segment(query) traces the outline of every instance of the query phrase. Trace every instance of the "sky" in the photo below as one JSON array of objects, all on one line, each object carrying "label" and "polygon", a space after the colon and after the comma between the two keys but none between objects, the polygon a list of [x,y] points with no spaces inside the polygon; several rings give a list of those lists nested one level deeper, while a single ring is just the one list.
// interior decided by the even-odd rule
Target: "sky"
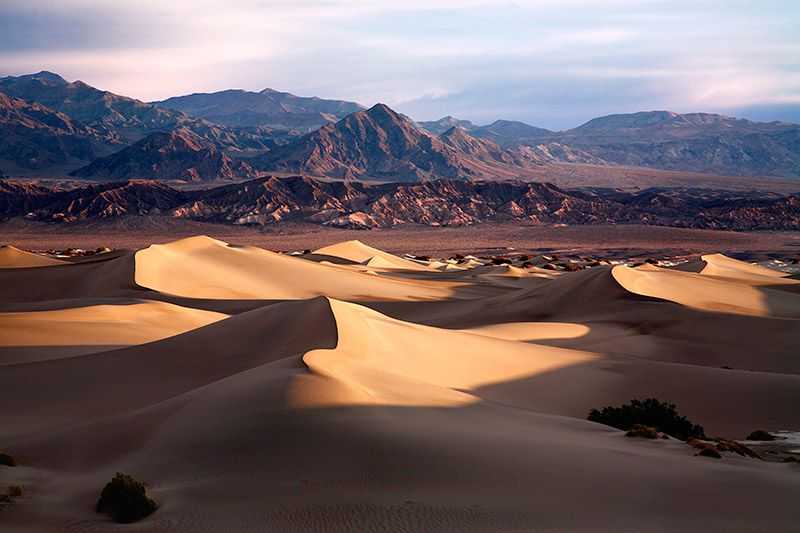
[{"label": "sky", "polygon": [[483,124],[499,119],[519,120],[542,127],[564,130],[601,115],[659,109],[714,112],[754,119],[800,122],[800,1],[796,0],[637,0],[170,0],[0,0],[0,76],[50,70],[113,92],[150,101],[177,95],[235,88],[258,90],[268,87],[300,95],[353,100],[368,106],[380,101],[418,120],[432,120],[449,115]]}]

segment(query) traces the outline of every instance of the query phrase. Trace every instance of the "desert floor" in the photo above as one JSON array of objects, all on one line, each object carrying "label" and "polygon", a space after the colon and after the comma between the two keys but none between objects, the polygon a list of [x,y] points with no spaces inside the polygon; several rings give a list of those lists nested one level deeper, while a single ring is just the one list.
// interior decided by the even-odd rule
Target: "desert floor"
[{"label": "desert floor", "polygon": [[[613,227],[587,244],[585,228],[504,228],[468,241],[462,230],[361,232],[271,233],[228,229],[231,243],[202,235],[144,247],[140,236],[120,229],[93,236],[33,230],[28,226],[3,228],[3,239],[22,248],[125,246],[135,248],[64,261],[7,246],[0,251],[0,450],[16,457],[19,467],[0,467],[0,486],[21,485],[24,495],[0,507],[0,530],[27,532],[80,531],[471,532],[572,532],[797,531],[800,464],[723,454],[721,459],[698,456],[696,449],[676,439],[645,440],[585,419],[590,409],[650,396],[669,401],[712,436],[743,440],[752,430],[800,431],[800,282],[791,276],[711,252],[677,267],[602,265],[574,272],[489,264],[478,259],[417,261],[377,249],[426,253],[519,249],[626,249],[687,251],[794,252],[800,240],[791,234],[749,234]],[[101,488],[119,470],[146,482],[160,509],[141,522],[120,527],[93,510]],[[273,253],[251,243],[278,249],[314,249],[302,256]],[[332,242],[353,234],[368,241]]]},{"label": "desert floor", "polygon": [[412,253],[444,256],[455,253],[504,253],[511,249],[528,252],[565,251],[582,251],[629,257],[638,253],[643,255],[717,252],[729,254],[791,256],[800,258],[800,232],[736,232],[633,225],[567,226],[562,227],[491,223],[462,227],[399,226],[391,229],[355,230],[328,228],[317,225],[286,223],[274,226],[252,227],[213,224],[159,217],[131,217],[101,222],[84,222],[73,224],[54,224],[17,220],[0,223],[0,243],[11,244],[24,249],[43,250],[76,247],[91,249],[102,247],[136,249],[196,235],[206,235],[228,242],[257,246],[276,251],[311,250],[343,241],[359,240],[391,253]]}]

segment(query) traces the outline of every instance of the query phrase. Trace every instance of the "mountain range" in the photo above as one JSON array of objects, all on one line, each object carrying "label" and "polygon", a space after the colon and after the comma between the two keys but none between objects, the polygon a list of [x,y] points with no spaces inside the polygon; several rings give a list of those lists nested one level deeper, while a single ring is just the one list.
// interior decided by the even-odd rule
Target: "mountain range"
[{"label": "mountain range", "polygon": [[411,120],[382,104],[377,104],[370,109],[354,113],[333,124],[329,124],[286,145],[279,147],[254,161],[259,168],[344,179],[371,179],[383,181],[417,181],[441,178],[484,178],[515,177],[515,158],[492,142],[477,139],[454,127],[438,137],[417,128]]},{"label": "mountain range", "polygon": [[566,131],[556,132],[513,121],[500,120],[486,126],[476,126],[470,122],[448,117],[432,122],[421,122],[420,126],[431,132],[439,132],[445,125],[457,125],[477,137],[490,139],[507,148],[525,146],[533,150],[541,157],[557,162],[615,165],[745,176],[750,175],[800,176],[800,125],[780,122],[763,123],[706,113],[680,114],[668,111],[652,111],[627,114],[618,114],[595,118],[580,126]]},{"label": "mountain range", "polygon": [[0,160],[11,160],[29,169],[44,169],[92,159],[111,151],[111,145],[123,146],[119,138],[105,131],[98,130],[73,120],[68,116],[38,103],[23,100],[0,93]]},{"label": "mountain range", "polygon": [[189,128],[181,127],[170,131],[154,133],[115,153],[106,157],[97,159],[91,163],[71,173],[74,177],[93,178],[99,176],[115,179],[126,179],[154,175],[165,180],[178,180],[191,182],[212,181],[218,179],[251,178],[258,174],[248,163],[240,159],[233,159],[215,144],[196,134]]},{"label": "mountain range", "polygon": [[241,90],[228,90],[212,93],[199,93],[171,98],[153,103],[159,107],[180,111],[192,116],[206,119],[225,126],[268,127],[283,129],[313,130],[331,122],[335,122],[350,114],[365,109],[357,103],[334,100],[326,100],[315,97],[301,97],[267,88],[259,92],[253,92]]},{"label": "mountain range", "polygon": [[[53,169],[55,174],[64,174],[66,170],[74,170],[101,156],[108,155],[142,139],[150,134],[168,132],[178,128],[183,128],[223,149],[238,152],[249,150],[266,150],[274,143],[261,132],[226,127],[182,113],[97,89],[80,81],[68,82],[58,75],[47,71],[30,75],[0,78],[0,114],[6,117],[3,128],[16,130],[16,144],[29,144],[28,152],[8,150],[5,136],[0,143],[0,166],[19,173],[34,170],[40,173]],[[92,151],[63,151],[44,158],[31,155],[32,151],[48,152],[53,146],[52,136],[64,137],[64,132],[50,120],[36,120],[30,115],[24,120],[12,117],[14,108],[20,109],[20,100],[30,109],[35,105],[41,118],[43,111],[65,117],[72,123],[73,137],[85,137],[88,131],[94,142]],[[48,140],[41,140],[46,131]]]},{"label": "mountain range", "polygon": [[155,216],[236,225],[267,225],[289,221],[361,229],[417,224],[432,226],[455,226],[507,221],[528,224],[642,224],[700,228],[747,230],[800,230],[800,196],[765,193],[745,194],[697,189],[653,189],[632,193],[611,189],[585,190],[566,190],[547,183],[508,181],[437,180],[418,183],[369,184],[360,182],[325,181],[299,176],[281,178],[267,176],[252,180],[206,189],[180,190],[155,180],[132,180],[70,188],[61,186],[47,187],[24,181],[0,179],[0,219],[23,218],[28,220],[67,223],[86,221],[106,221],[120,217]]},{"label": "mountain range", "polygon": [[573,129],[557,132],[515,121],[501,120],[482,126],[449,116],[436,121],[418,123],[380,103],[367,110],[353,102],[302,97],[267,89],[257,92],[238,90],[194,94],[148,103],[94,88],[80,81],[69,82],[55,73],[41,72],[33,75],[0,77],[0,169],[8,174],[56,177],[68,174],[86,179],[105,180],[134,178],[196,181],[241,180],[272,172],[299,173],[336,179],[410,182],[437,179],[538,179],[555,165],[645,168],[736,176],[800,177],[800,125],[776,122],[762,123],[705,113],[677,114],[666,110],[602,116]]}]

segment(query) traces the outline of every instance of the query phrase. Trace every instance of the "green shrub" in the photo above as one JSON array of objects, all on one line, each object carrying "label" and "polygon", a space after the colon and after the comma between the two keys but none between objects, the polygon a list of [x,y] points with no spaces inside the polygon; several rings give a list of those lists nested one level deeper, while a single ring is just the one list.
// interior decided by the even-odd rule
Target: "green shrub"
[{"label": "green shrub", "polygon": [[764,430],[757,430],[752,432],[748,436],[746,440],[753,441],[773,441],[778,438]]},{"label": "green shrub", "polygon": [[608,406],[600,410],[592,409],[588,415],[589,420],[611,426],[621,430],[628,431],[635,425],[649,426],[657,430],[682,440],[686,440],[692,437],[704,438],[705,434],[702,426],[696,425],[691,422],[685,417],[678,414],[675,405],[652,398],[642,400],[634,399],[628,404],[617,407]]},{"label": "green shrub", "polygon": [[157,508],[157,504],[147,496],[145,485],[128,475],[117,472],[114,477],[103,489],[96,507],[97,512],[109,514],[113,520],[119,523],[129,523],[137,521],[153,513]]}]

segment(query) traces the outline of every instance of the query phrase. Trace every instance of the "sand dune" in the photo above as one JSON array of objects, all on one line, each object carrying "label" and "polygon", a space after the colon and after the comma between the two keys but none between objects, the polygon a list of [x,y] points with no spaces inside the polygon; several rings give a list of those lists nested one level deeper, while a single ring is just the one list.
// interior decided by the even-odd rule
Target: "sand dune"
[{"label": "sand dune", "polygon": [[[462,332],[429,327],[396,320],[353,304],[331,301],[338,330],[338,343],[335,350],[315,351],[305,354],[304,361],[312,371],[366,392],[373,402],[395,405],[442,405],[470,403],[479,397],[540,411],[580,417],[595,405],[605,405],[648,394],[678,399],[685,411],[706,422],[709,427],[718,431],[741,433],[765,418],[779,424],[791,424],[796,416],[789,406],[800,400],[800,375],[768,374],[752,376],[704,365],[675,365],[665,361],[644,362],[638,357],[606,356],[602,354],[543,345],[534,341],[544,338],[574,338],[591,334],[591,329],[575,324],[552,324],[549,335],[542,335],[539,325],[528,326],[528,342],[508,342],[517,340],[479,334],[481,328]],[[729,391],[724,397],[706,398],[708,389]],[[582,394],[564,395],[565,382]],[[517,323],[514,337],[521,337],[526,326]],[[786,407],[774,406],[775,399],[780,397]],[[452,354],[451,345],[460,347],[456,355]],[[694,385],[687,391],[686,383]]]},{"label": "sand dune", "polygon": [[117,299],[106,302],[59,302],[59,306],[71,306],[59,309],[8,313],[0,313],[0,364],[5,364],[52,358],[62,354],[73,356],[96,352],[111,348],[150,342],[192,330],[222,319],[228,315],[208,311],[186,308],[162,302],[139,300],[128,301]]},{"label": "sand dune", "polygon": [[97,298],[117,296],[126,291],[135,291],[133,254],[128,251],[118,254],[113,254],[90,261],[72,264],[66,263],[45,268],[27,269],[0,269],[0,304],[5,309],[9,307],[9,303],[62,300],[67,299]]},{"label": "sand dune", "polygon": [[314,254],[340,258],[374,267],[403,269],[425,271],[430,270],[425,265],[396,256],[365,244],[357,240],[352,240],[327,246],[314,251]]},{"label": "sand dune", "polygon": [[[594,359],[594,355],[564,349],[511,342],[465,332],[448,331],[396,320],[359,306],[334,300],[331,304],[338,328],[338,344],[334,351],[313,351],[305,355],[304,362],[314,372],[337,380],[367,393],[374,401],[395,405],[427,405],[428,400],[435,405],[459,404],[473,400],[465,392],[486,385],[517,379]],[[451,348],[458,345],[458,364],[454,364]],[[416,386],[425,390],[421,394],[415,391]]]},{"label": "sand dune", "polygon": [[41,267],[64,264],[65,262],[38,254],[33,253],[21,250],[13,246],[8,245],[0,246],[0,268],[22,268]]},{"label": "sand dune", "polygon": [[[721,254],[709,254],[701,256],[699,260],[693,261],[677,266],[675,270],[694,272],[706,275],[735,279],[747,280],[755,282],[764,281],[781,282],[780,278],[787,278],[788,274],[727,257]],[[791,280],[783,280],[784,283],[791,283]]]},{"label": "sand dune", "polygon": [[753,281],[752,275],[721,278],[702,273],[697,274],[664,269],[651,265],[645,265],[635,269],[623,266],[616,266],[612,271],[613,276],[624,288],[633,293],[668,300],[691,307],[700,309],[754,315],[793,318],[800,318],[800,295],[785,292],[762,287],[760,281]]},{"label": "sand dune", "polygon": [[796,524],[797,467],[729,455],[719,460],[696,457],[690,446],[676,440],[642,441],[584,419],[589,409],[652,396],[677,403],[681,412],[713,434],[741,438],[754,428],[800,430],[799,297],[785,276],[714,254],[679,269],[607,267],[565,273],[476,264],[453,270],[407,260],[353,241],[320,249],[305,259],[198,237],[81,263],[0,270],[0,448],[17,456],[25,467],[0,468],[0,485],[23,484],[25,500],[0,512],[11,531],[114,530],[120,528],[91,510],[100,488],[116,470],[144,479],[162,508],[130,531],[438,531],[792,531]]},{"label": "sand dune", "polygon": [[411,282],[395,278],[380,278],[360,272],[350,271],[293,257],[278,254],[254,247],[236,247],[205,237],[195,237],[164,245],[155,245],[136,253],[136,281],[139,285],[169,294],[193,297],[230,299],[301,299],[324,295],[347,300],[429,300],[455,297],[461,284]]}]

